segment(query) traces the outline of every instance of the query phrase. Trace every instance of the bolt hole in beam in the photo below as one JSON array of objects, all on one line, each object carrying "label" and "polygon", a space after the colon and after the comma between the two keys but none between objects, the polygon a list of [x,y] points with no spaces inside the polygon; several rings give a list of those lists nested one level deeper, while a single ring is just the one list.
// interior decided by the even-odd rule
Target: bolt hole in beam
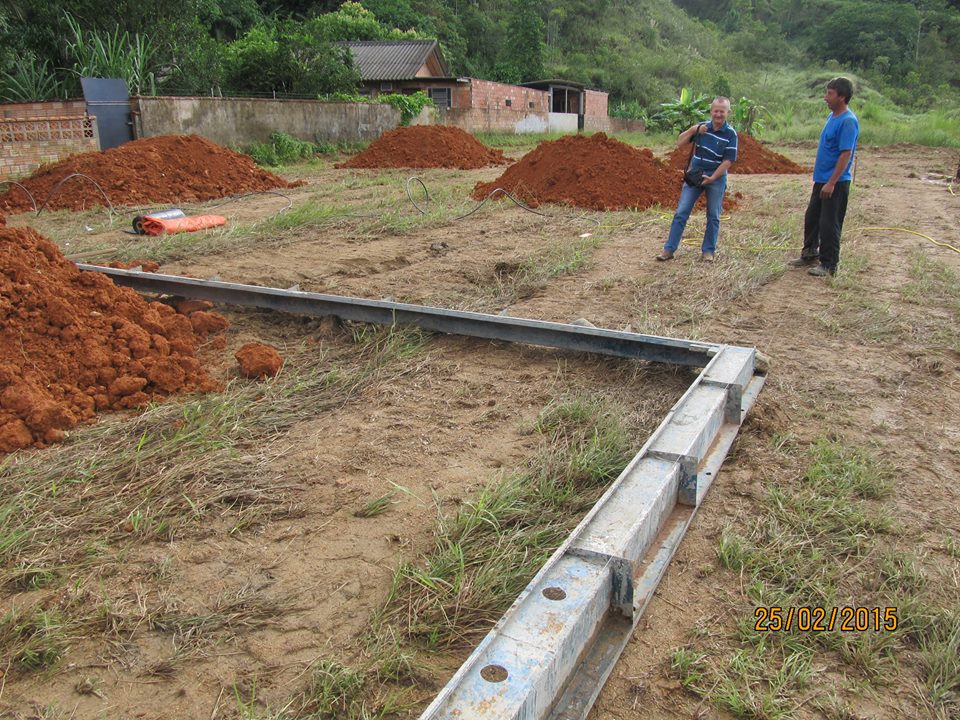
[{"label": "bolt hole in beam", "polygon": [[499,683],[504,681],[509,677],[509,673],[503,666],[492,664],[484,667],[480,672],[482,678],[491,683]]},{"label": "bolt hole in beam", "polygon": [[[425,710],[420,720],[479,718],[486,720],[584,720],[639,620],[764,384],[765,374],[756,368],[756,349],[516,318],[211,281],[84,265],[79,269],[109,274],[116,283],[138,290],[316,316],[333,315],[350,320],[390,325],[414,324],[425,330],[703,368],[637,454]],[[554,602],[564,600],[563,612],[557,612]]]},{"label": "bolt hole in beam", "polygon": [[564,590],[558,587],[548,587],[543,590],[543,596],[552,601],[559,601],[565,599],[567,596]]}]

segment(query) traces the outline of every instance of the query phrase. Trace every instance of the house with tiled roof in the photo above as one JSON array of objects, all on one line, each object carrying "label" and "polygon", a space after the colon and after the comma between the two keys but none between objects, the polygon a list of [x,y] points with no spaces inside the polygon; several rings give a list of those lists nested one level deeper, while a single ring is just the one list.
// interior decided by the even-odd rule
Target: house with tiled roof
[{"label": "house with tiled roof", "polygon": [[349,48],[355,64],[361,75],[362,94],[372,97],[386,93],[411,93],[421,90],[428,94],[439,108],[450,108],[454,89],[459,84],[465,84],[467,80],[459,80],[451,73],[437,41],[433,40],[416,40],[378,41],[354,41],[343,43]]},{"label": "house with tiled roof", "polygon": [[579,129],[610,131],[610,120],[607,115],[607,94],[570,81],[550,80],[518,86],[474,78],[458,78],[452,75],[436,40],[401,40],[397,41],[355,41],[343,43],[350,51],[361,76],[363,94],[372,98],[385,93],[411,93],[421,90],[434,100],[436,111],[423,122],[439,122],[460,127],[469,131],[504,132],[575,132]]}]

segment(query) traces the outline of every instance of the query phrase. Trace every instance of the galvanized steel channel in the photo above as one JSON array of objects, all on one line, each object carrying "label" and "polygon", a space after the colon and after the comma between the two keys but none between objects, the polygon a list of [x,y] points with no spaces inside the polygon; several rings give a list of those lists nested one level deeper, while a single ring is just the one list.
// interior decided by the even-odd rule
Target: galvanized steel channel
[{"label": "galvanized steel channel", "polygon": [[579,720],[585,718],[631,635],[764,383],[764,376],[755,370],[756,353],[753,349],[381,301],[374,301],[82,265],[80,269],[108,273],[117,283],[148,292],[163,293],[311,315],[335,315],[346,319],[385,324],[413,324],[428,330],[704,368],[634,458],[423,713],[420,720],[466,719]]},{"label": "galvanized steel channel", "polygon": [[162,293],[209,300],[229,304],[262,308],[307,315],[336,315],[343,319],[389,325],[416,325],[426,330],[564,349],[703,368],[717,351],[719,345],[572,325],[384,301],[368,300],[315,293],[197,279],[90,265],[77,264],[81,270],[101,272],[112,277],[114,282],[143,292]]}]

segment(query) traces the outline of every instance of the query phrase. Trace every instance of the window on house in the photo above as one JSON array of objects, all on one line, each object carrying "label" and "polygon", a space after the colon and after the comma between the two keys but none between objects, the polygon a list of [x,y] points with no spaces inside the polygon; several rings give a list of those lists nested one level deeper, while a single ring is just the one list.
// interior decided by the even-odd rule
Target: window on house
[{"label": "window on house", "polygon": [[428,95],[433,101],[435,105],[439,108],[447,109],[451,108],[451,88],[428,88]]},{"label": "window on house", "polygon": [[380,82],[380,91],[389,92],[393,91],[394,87],[392,82]]},{"label": "window on house", "polygon": [[535,108],[535,104],[533,101],[529,101],[528,104],[529,109],[533,109]]},{"label": "window on house", "polygon": [[512,105],[512,99],[509,98],[505,100],[505,104],[507,107],[511,107]]}]

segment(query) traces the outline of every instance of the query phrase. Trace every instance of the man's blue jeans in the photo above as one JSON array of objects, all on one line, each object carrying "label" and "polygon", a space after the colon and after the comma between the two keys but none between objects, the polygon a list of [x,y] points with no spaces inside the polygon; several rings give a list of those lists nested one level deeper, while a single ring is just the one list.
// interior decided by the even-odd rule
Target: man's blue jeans
[{"label": "man's blue jeans", "polygon": [[728,176],[724,175],[712,183],[701,188],[694,188],[684,182],[677,209],[673,218],[668,240],[664,247],[665,251],[676,252],[679,247],[686,224],[695,204],[701,195],[705,192],[707,196],[707,221],[701,251],[705,253],[715,253],[718,240],[723,197],[726,187]]}]

